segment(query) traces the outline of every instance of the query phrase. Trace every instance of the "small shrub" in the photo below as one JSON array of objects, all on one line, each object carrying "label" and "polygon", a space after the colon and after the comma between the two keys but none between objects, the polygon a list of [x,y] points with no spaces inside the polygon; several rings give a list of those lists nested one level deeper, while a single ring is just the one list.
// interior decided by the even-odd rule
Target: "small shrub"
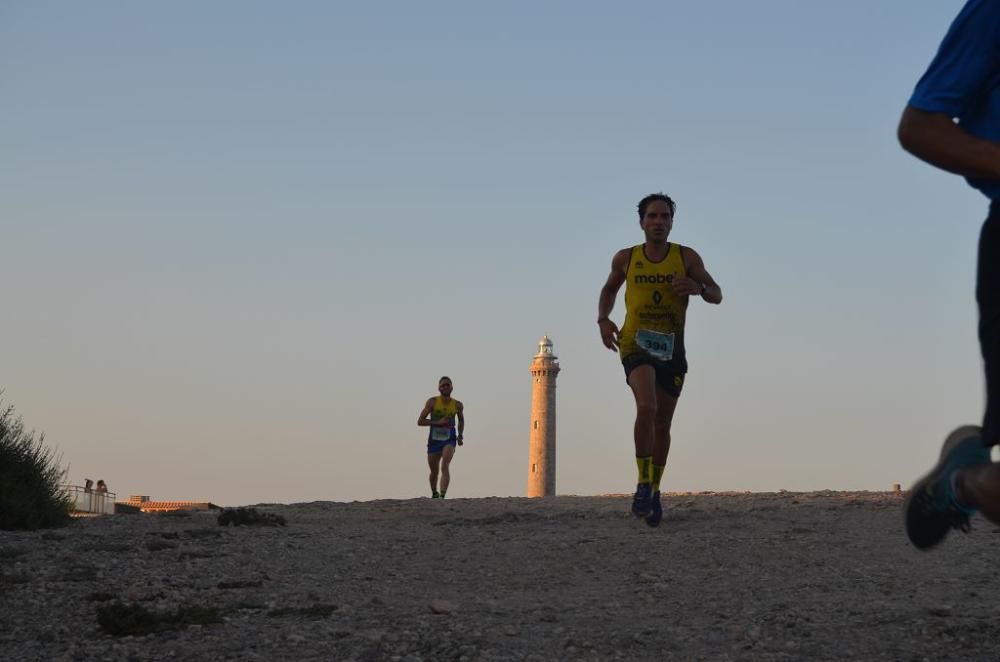
[{"label": "small shrub", "polygon": [[268,616],[274,617],[293,616],[301,616],[314,619],[320,619],[328,617],[337,611],[337,605],[321,604],[316,604],[309,607],[297,607],[299,608],[288,607],[275,609],[268,612]]},{"label": "small shrub", "polygon": [[87,551],[91,551],[115,553],[121,553],[133,551],[134,547],[131,545],[126,543],[106,542],[96,542],[84,548]]},{"label": "small shrub", "polygon": [[286,526],[286,520],[283,516],[271,513],[263,513],[258,511],[254,508],[226,508],[218,517],[218,522],[220,526],[226,526],[230,524],[237,526],[243,525],[252,526]]},{"label": "small shrub", "polygon": [[100,602],[105,602],[113,599],[117,596],[111,593],[99,591],[88,593],[84,598],[89,601]]},{"label": "small shrub", "polygon": [[23,555],[27,553],[27,549],[23,549],[11,547],[2,547],[0,550],[0,560],[7,559],[11,559],[16,558]]},{"label": "small shrub", "polygon": [[68,471],[60,467],[59,460],[44,444],[44,435],[35,436],[34,432],[26,431],[20,418],[15,415],[13,407],[5,406],[0,400],[0,530],[30,530],[66,525],[70,519],[71,501],[59,486]]},{"label": "small shrub", "polygon": [[247,610],[258,611],[267,609],[267,605],[259,601],[251,600],[243,600],[232,605],[232,609],[239,610]]},{"label": "small shrub", "polygon": [[176,532],[150,532],[149,535],[153,536],[157,536],[161,537],[165,539],[174,540],[179,539],[180,535]]},{"label": "small shrub", "polygon": [[97,566],[75,564],[66,567],[61,577],[62,581],[78,582],[87,581],[95,581],[99,574]]},{"label": "small shrub", "polygon": [[109,605],[99,607],[97,611],[98,624],[105,633],[116,636],[137,636],[174,629],[179,629],[192,625],[208,625],[222,623],[222,610],[213,607],[187,606],[173,610],[159,611],[146,609],[140,605],[116,602]]},{"label": "small shrub", "polygon": [[217,584],[218,589],[228,589],[251,588],[261,587],[263,581],[259,579],[257,580],[244,580],[222,581]]},{"label": "small shrub", "polygon": [[31,582],[31,577],[23,573],[13,574],[6,574],[0,573],[0,586],[5,585],[10,585],[25,584]]},{"label": "small shrub", "polygon": [[198,559],[213,558],[217,556],[217,554],[211,551],[190,550],[180,552],[178,559],[182,561],[190,559]]},{"label": "small shrub", "polygon": [[189,529],[185,530],[185,533],[188,537],[197,539],[202,538],[217,538],[223,535],[223,532],[217,529],[212,529]]}]

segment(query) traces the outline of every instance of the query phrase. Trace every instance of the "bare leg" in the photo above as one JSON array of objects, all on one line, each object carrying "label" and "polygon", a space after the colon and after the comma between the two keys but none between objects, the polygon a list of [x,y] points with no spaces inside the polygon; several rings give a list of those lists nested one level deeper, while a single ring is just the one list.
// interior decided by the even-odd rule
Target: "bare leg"
[{"label": "bare leg", "polygon": [[429,479],[432,492],[433,493],[438,491],[437,486],[438,480],[439,466],[441,462],[442,455],[438,453],[430,453],[427,455],[430,472]]},{"label": "bare leg", "polygon": [[449,445],[444,447],[441,457],[441,469],[440,492],[445,493],[449,487],[450,481],[450,470],[449,472],[450,463],[455,453],[455,447]]},{"label": "bare leg", "polygon": [[674,413],[678,400],[657,385],[656,392],[656,400],[657,404],[654,427],[653,465],[665,466],[670,447],[671,437],[670,430]]},{"label": "bare leg", "polygon": [[960,471],[956,478],[957,495],[962,502],[975,508],[987,518],[996,524],[1000,524],[1000,464],[993,463],[972,467],[968,467]]},{"label": "bare leg", "polygon": [[654,454],[654,445],[655,421],[657,414],[657,389],[655,379],[655,371],[652,365],[645,364],[636,367],[628,376],[628,382],[633,392],[636,404],[636,416],[634,428],[634,440],[636,457],[647,457]]}]

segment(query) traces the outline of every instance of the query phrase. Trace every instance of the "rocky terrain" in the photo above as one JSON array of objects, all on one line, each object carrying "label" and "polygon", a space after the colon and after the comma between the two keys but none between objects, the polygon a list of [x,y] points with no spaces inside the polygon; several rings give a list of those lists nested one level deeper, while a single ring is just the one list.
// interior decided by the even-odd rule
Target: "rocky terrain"
[{"label": "rocky terrain", "polygon": [[626,496],[380,501],[256,506],[257,511],[283,516],[288,526],[219,526],[216,512],[179,515],[119,515],[77,520],[68,528],[33,532],[0,532],[0,658],[7,660],[525,660],[1000,660],[1000,538],[995,527],[976,517],[972,534],[953,533],[940,548],[925,554],[910,548],[901,527],[901,493],[783,493],[772,494],[673,494],[665,499],[665,522],[655,530],[629,515]]}]

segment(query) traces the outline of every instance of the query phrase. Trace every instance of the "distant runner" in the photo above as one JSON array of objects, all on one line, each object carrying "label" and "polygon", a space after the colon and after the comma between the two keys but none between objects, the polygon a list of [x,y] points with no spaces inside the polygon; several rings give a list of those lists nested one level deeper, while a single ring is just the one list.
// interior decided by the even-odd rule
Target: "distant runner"
[{"label": "distant runner", "polygon": [[[450,463],[458,446],[463,445],[464,417],[463,403],[451,397],[452,381],[447,375],[439,380],[438,388],[440,395],[428,399],[418,418],[417,425],[431,427],[428,437],[427,455],[430,472],[429,479],[433,498],[444,498],[450,482]],[[437,487],[440,472],[440,491]]]},{"label": "distant runner", "polygon": [[932,471],[913,486],[905,507],[905,524],[910,541],[919,549],[928,549],[942,541],[952,527],[969,531],[969,518],[977,511],[1000,525],[1000,465],[991,462],[990,448],[1000,442],[1000,3],[995,0],[969,0],[952,24],[930,66],[918,83],[902,116],[898,130],[899,141],[907,151],[937,167],[966,177],[967,181],[991,200],[988,216],[982,228],[979,243],[976,293],[979,309],[979,339],[985,367],[987,403],[982,426],[963,426],[952,432],[945,441],[938,460]]},{"label": "distant runner", "polygon": [[[675,203],[668,195],[656,193],[645,197],[638,204],[639,222],[645,236],[645,243],[618,251],[613,258],[610,274],[600,293],[597,319],[603,344],[610,349],[619,351],[627,380],[635,399],[634,445],[638,472],[638,485],[633,499],[632,512],[651,526],[658,526],[662,518],[660,487],[671,443],[670,426],[688,367],[684,342],[684,326],[689,297],[698,296],[710,303],[722,303],[722,290],[706,270],[701,257],[691,248],[668,242],[674,219]],[[625,284],[625,319],[621,330],[609,318],[621,285]]]}]

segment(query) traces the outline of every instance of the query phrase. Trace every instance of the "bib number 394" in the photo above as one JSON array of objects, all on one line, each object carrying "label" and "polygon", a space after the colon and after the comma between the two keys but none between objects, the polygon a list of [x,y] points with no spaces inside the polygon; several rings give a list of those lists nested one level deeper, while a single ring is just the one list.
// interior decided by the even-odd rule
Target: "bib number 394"
[{"label": "bib number 394", "polygon": [[657,359],[664,361],[668,361],[672,359],[674,346],[674,333],[663,333],[646,330],[639,330],[636,335],[636,343],[647,353]]}]

